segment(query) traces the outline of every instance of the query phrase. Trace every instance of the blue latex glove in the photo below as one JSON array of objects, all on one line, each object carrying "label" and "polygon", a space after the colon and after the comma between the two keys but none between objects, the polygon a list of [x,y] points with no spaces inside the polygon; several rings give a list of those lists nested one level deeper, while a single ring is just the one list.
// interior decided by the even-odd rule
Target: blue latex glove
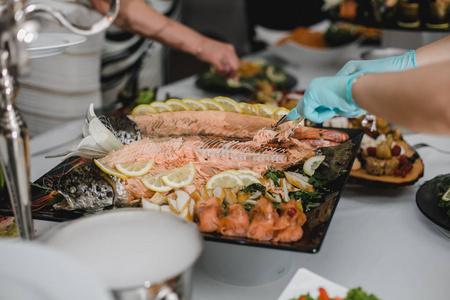
[{"label": "blue latex glove", "polygon": [[323,77],[313,79],[308,86],[302,99],[297,107],[289,112],[287,116],[290,120],[298,119],[301,115],[312,121],[317,123],[321,123],[326,120],[330,119],[335,116],[342,116],[347,118],[356,117],[367,113],[366,111],[357,106],[351,95],[351,87],[354,79],[365,72],[359,72],[355,74],[345,76]]},{"label": "blue latex glove", "polygon": [[400,56],[394,56],[380,59],[370,60],[354,60],[347,62],[344,66],[335,76],[343,76],[353,74],[360,71],[372,72],[376,73],[381,72],[389,72],[400,71],[414,68],[418,67],[415,58],[415,50],[412,50]]}]

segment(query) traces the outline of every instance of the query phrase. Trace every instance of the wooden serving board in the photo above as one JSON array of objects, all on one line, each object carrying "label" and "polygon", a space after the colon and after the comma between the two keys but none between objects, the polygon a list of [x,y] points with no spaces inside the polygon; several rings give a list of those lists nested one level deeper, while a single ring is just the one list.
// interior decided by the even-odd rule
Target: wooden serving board
[{"label": "wooden serving board", "polygon": [[405,154],[408,158],[413,156],[417,157],[414,163],[411,171],[404,177],[399,176],[375,175],[368,174],[363,168],[356,170],[352,170],[348,179],[348,182],[351,183],[369,186],[384,188],[397,188],[402,186],[411,185],[418,181],[423,175],[424,169],[423,161],[419,156],[417,152],[413,149],[404,141],[395,141],[405,150]]}]

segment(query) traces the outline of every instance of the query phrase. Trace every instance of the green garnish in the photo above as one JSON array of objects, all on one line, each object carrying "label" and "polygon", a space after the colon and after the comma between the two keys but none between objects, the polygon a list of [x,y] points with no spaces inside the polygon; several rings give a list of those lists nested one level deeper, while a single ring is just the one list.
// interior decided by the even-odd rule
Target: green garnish
[{"label": "green garnish", "polygon": [[284,172],[282,171],[275,171],[274,169],[270,169],[263,175],[266,177],[273,180],[274,184],[276,187],[280,187],[279,179],[281,178],[285,178]]},{"label": "green garnish", "polygon": [[257,191],[261,192],[262,195],[264,195],[266,191],[266,188],[262,185],[258,183],[253,183],[241,190],[242,192],[247,193],[253,193]]}]

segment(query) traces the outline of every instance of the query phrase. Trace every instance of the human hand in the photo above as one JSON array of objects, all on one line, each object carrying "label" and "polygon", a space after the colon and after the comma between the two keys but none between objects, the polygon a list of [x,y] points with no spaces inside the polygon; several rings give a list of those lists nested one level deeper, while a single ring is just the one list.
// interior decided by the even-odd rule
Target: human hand
[{"label": "human hand", "polygon": [[354,60],[347,62],[344,66],[336,75],[337,76],[349,75],[361,71],[378,73],[379,72],[387,72],[400,71],[414,68],[418,67],[415,58],[415,52],[416,51],[412,50],[400,56],[393,56],[385,58],[372,60]]},{"label": "human hand", "polygon": [[356,104],[352,98],[351,92],[352,84],[357,77],[365,73],[366,72],[358,72],[358,73],[344,76],[322,77],[313,79],[306,89],[305,93],[297,107],[290,111],[287,116],[291,120],[297,119],[301,116],[305,117],[311,121],[318,123],[320,123],[333,117],[339,115],[347,118],[360,116],[366,113],[366,111],[362,109]]},{"label": "human hand", "polygon": [[236,77],[239,67],[239,59],[236,53],[233,45],[226,43],[220,42],[212,39],[208,39],[204,41],[201,47],[198,48],[196,57],[201,60],[213,65],[217,73],[225,77]]}]

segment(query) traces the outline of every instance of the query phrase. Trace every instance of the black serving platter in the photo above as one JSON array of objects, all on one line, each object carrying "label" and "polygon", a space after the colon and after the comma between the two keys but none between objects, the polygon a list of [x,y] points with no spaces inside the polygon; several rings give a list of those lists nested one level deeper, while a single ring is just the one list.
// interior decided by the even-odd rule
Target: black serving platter
[{"label": "black serving platter", "polygon": [[450,216],[448,216],[446,208],[439,207],[438,204],[440,200],[437,193],[441,192],[438,186],[440,181],[445,178],[450,177],[450,174],[446,174],[438,176],[433,179],[428,181],[421,185],[416,194],[416,202],[419,209],[430,221],[446,230],[450,230]]},{"label": "black serving platter", "polygon": [[[307,221],[303,227],[304,233],[303,237],[299,241],[289,243],[265,241],[259,241],[241,237],[230,237],[214,233],[202,233],[205,240],[219,242],[268,248],[299,252],[316,253],[319,251],[338,203],[346,184],[355,158],[363,136],[363,131],[358,129],[335,129],[348,134],[353,144],[352,151],[343,169],[346,170],[334,181],[329,186],[331,192],[323,198],[324,202],[321,205],[307,213]],[[73,220],[83,216],[84,212],[58,211],[49,206],[45,206],[41,210],[33,211],[32,215],[34,219],[61,222]],[[61,163],[38,179],[35,183],[41,185],[48,181],[53,180],[73,167],[78,159],[70,159]],[[0,215],[13,215],[8,197],[5,193],[0,200]],[[42,189],[31,185],[32,201],[39,199],[45,194]]]},{"label": "black serving platter", "polygon": [[[200,73],[198,77],[195,82],[196,86],[201,89],[213,93],[218,93],[228,95],[242,94],[249,95],[253,93],[251,89],[244,87],[230,87],[224,78],[219,79],[212,81],[206,79],[205,73]],[[295,77],[291,75],[286,73],[287,78],[284,82],[276,84],[276,87],[281,90],[289,90],[296,86],[298,81]],[[254,84],[249,84],[255,88],[257,87],[252,85]]]}]

